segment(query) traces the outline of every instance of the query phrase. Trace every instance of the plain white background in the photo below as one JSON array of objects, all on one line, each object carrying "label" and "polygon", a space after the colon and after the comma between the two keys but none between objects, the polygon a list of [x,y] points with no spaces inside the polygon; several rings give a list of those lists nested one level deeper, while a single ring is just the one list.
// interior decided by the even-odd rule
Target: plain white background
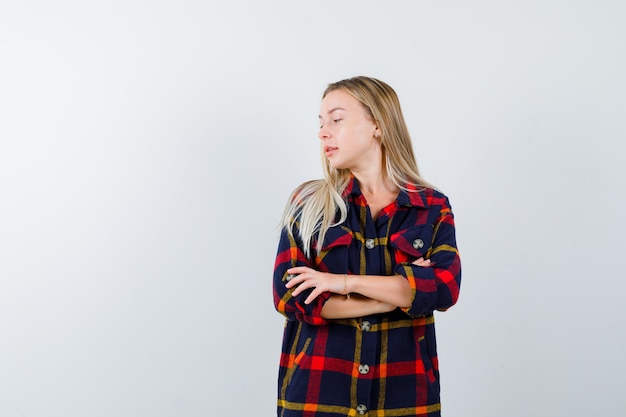
[{"label": "plain white background", "polygon": [[360,74],[377,77],[391,84],[399,94],[423,175],[449,195],[456,215],[458,240],[465,273],[459,305],[437,316],[444,416],[618,416],[626,412],[622,391],[626,383],[624,312],[624,216],[626,113],[626,7],[622,0],[430,1],[139,1],[63,1],[1,0],[0,11],[0,409],[1,417],[274,416],[275,386],[283,320],[272,308],[271,283],[278,221],[289,192],[302,181],[320,177],[317,130],[320,94],[328,82]]}]

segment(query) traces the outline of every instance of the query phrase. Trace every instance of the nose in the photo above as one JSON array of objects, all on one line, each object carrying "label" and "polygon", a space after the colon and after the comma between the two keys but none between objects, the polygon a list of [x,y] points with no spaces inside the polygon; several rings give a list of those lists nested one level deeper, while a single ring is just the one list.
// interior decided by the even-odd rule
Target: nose
[{"label": "nose", "polygon": [[321,126],[318,133],[318,137],[320,140],[324,140],[330,138],[330,133],[328,129],[324,126]]}]

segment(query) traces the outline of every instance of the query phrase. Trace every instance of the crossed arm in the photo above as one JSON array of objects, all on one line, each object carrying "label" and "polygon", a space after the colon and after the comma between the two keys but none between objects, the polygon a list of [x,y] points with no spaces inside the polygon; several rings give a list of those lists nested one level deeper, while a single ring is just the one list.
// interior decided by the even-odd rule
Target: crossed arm
[{"label": "crossed arm", "polygon": [[[326,302],[321,311],[321,316],[325,319],[336,319],[351,318],[392,311],[399,307],[408,307],[411,303],[412,290],[406,279],[402,275],[386,276],[362,275],[357,276],[322,272],[303,266],[290,268],[287,272],[296,276],[286,284],[287,288],[297,287],[293,292],[294,297],[308,289],[312,289],[311,294],[306,298],[305,303],[309,304],[322,293],[329,292],[334,293]],[[430,261],[419,258],[412,264],[423,267],[430,267]]]}]

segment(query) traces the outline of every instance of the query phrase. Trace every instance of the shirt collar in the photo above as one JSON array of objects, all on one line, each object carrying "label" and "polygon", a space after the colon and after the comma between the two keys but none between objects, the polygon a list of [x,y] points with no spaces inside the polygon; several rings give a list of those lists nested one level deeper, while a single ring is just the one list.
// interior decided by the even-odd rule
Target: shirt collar
[{"label": "shirt collar", "polygon": [[354,198],[359,196],[362,195],[358,182],[354,176],[352,175],[343,193],[343,197],[346,198],[350,197]]},{"label": "shirt collar", "polygon": [[[401,189],[396,200],[398,205],[398,206],[419,207],[426,207],[427,205],[425,189],[423,189],[412,184],[406,184],[403,186],[407,189]],[[362,195],[358,182],[354,176],[352,176],[343,193],[343,198],[355,198]]]},{"label": "shirt collar", "polygon": [[420,207],[422,208],[427,207],[427,188],[422,187],[418,187],[413,184],[405,184],[405,189],[401,189],[397,199],[398,205],[402,206],[415,207]]}]

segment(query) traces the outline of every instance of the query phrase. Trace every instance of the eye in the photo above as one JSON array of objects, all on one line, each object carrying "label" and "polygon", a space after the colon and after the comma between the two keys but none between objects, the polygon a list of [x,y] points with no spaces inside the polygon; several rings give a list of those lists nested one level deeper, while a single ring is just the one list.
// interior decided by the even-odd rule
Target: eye
[{"label": "eye", "polygon": [[334,124],[335,123],[337,123],[343,120],[340,118],[336,118],[338,119],[333,119]]}]

